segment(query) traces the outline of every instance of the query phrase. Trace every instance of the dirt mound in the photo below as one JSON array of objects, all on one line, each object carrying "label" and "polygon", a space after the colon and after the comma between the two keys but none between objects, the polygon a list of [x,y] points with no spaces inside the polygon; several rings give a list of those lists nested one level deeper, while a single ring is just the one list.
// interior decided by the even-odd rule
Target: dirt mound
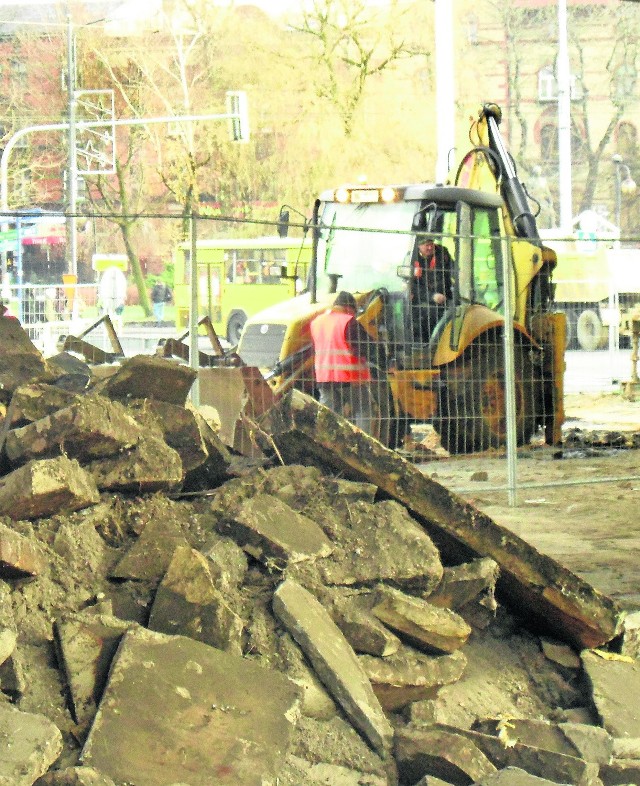
[{"label": "dirt mound", "polygon": [[[0,730],[10,752],[0,758],[0,782],[15,784],[151,785],[190,784],[451,784],[523,782],[614,784],[633,780],[639,766],[629,741],[640,736],[640,720],[626,705],[638,691],[637,638],[613,604],[566,571],[508,534],[402,459],[303,396],[269,412],[260,425],[265,437],[260,458],[241,457],[223,444],[209,422],[185,404],[191,370],[170,361],[142,356],[80,382],[54,363],[23,363],[18,352],[13,361],[24,371],[16,384],[6,384],[0,487]],[[3,379],[13,379],[8,362]]]}]

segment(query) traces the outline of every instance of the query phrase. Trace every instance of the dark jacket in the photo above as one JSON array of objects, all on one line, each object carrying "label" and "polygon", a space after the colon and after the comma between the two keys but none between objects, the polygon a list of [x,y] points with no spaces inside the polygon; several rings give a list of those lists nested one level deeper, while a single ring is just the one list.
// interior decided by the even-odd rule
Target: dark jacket
[{"label": "dark jacket", "polygon": [[453,261],[446,247],[436,244],[434,256],[430,259],[426,259],[418,253],[417,258],[414,262],[414,275],[411,286],[411,298],[414,305],[429,303],[433,294],[438,292],[445,295],[446,300],[451,300],[453,296]]},{"label": "dark jacket", "polygon": [[157,282],[152,288],[150,296],[153,303],[158,303],[169,302],[171,299],[171,290],[164,282]]}]

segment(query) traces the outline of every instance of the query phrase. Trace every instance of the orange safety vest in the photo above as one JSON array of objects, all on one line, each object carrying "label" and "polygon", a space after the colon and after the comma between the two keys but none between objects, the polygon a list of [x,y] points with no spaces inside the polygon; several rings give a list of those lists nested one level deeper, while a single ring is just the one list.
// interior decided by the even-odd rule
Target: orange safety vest
[{"label": "orange safety vest", "polygon": [[352,314],[334,311],[327,311],[312,320],[310,327],[315,352],[314,367],[317,382],[366,382],[371,380],[371,374],[366,364],[352,351],[345,338],[346,328],[349,321],[354,318]]}]

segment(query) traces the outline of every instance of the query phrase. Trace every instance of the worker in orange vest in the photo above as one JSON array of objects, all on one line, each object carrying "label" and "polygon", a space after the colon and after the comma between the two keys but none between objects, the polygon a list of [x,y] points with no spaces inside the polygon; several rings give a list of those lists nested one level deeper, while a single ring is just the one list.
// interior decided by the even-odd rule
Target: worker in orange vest
[{"label": "worker in orange vest", "polygon": [[314,360],[315,376],[320,395],[320,402],[335,412],[349,419],[362,430],[372,435],[373,415],[372,376],[368,363],[379,365],[380,347],[356,320],[356,300],[349,292],[341,291],[337,296],[331,308],[313,319],[310,326],[315,355]]}]

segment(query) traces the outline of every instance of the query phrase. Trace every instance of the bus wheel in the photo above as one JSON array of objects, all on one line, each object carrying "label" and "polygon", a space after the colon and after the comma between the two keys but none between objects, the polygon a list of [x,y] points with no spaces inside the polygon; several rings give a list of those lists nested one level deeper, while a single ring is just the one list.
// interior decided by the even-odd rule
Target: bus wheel
[{"label": "bus wheel", "polygon": [[232,346],[236,346],[239,343],[243,328],[247,320],[247,315],[241,310],[231,312],[227,325],[227,332],[226,336],[228,341]]},{"label": "bus wheel", "polygon": [[[501,344],[491,344],[483,346],[473,346],[444,373],[445,384],[440,396],[438,412],[433,425],[440,435],[442,446],[452,454],[477,452],[504,445],[507,433],[505,383],[503,348]],[[515,368],[515,401],[517,445],[523,445],[529,442],[536,429],[536,417],[541,410],[541,382],[535,379],[533,366],[523,346],[516,345],[514,362]]]},{"label": "bus wheel", "polygon": [[576,325],[576,332],[578,343],[583,350],[590,351],[596,350],[601,348],[606,344],[607,332],[598,314],[593,309],[585,309],[579,314]]}]

